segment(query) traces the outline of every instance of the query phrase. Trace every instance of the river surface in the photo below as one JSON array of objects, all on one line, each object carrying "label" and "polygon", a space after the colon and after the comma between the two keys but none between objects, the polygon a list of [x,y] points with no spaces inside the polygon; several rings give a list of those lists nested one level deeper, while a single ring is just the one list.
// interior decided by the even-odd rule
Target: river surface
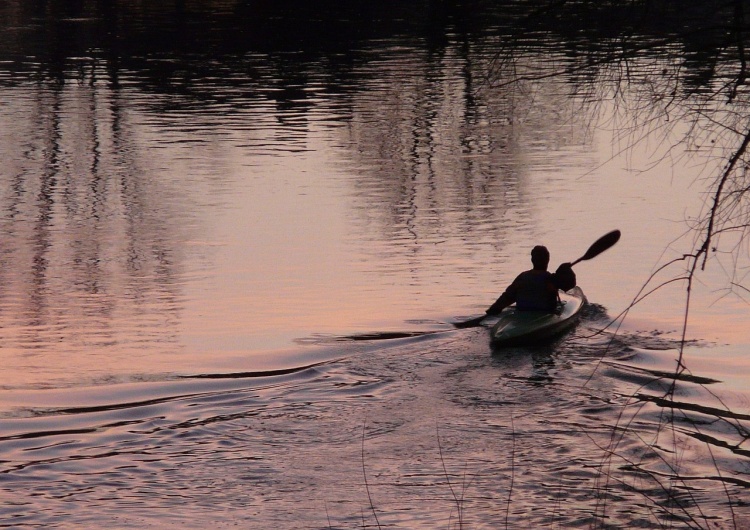
[{"label": "river surface", "polygon": [[[629,144],[616,118],[622,109],[605,96],[592,109],[567,78],[494,88],[485,76],[496,57],[496,40],[447,26],[438,44],[403,30],[359,37],[314,54],[277,43],[237,45],[240,39],[210,31],[218,23],[208,15],[205,50],[189,43],[190,30],[168,26],[168,36],[188,31],[179,51],[86,47],[87,32],[100,31],[108,15],[28,17],[12,1],[0,59],[0,526],[14,528],[747,528],[750,525],[750,309],[740,296],[725,292],[732,277],[719,256],[699,275],[688,321],[684,362],[688,370],[675,377],[685,307],[685,283],[671,283],[608,328],[662,263],[693,249],[687,222],[705,204],[704,178],[720,165],[693,147],[673,146],[658,139]],[[485,327],[455,330],[451,323],[480,314],[528,263],[534,244],[547,244],[553,265],[580,257],[596,238],[617,227],[624,234],[609,252],[575,267],[590,302],[576,331],[547,346],[492,350]],[[75,51],[50,59],[59,43],[54,38],[74,27],[82,43]],[[555,60],[553,43],[541,58],[531,49],[520,62]]]}]

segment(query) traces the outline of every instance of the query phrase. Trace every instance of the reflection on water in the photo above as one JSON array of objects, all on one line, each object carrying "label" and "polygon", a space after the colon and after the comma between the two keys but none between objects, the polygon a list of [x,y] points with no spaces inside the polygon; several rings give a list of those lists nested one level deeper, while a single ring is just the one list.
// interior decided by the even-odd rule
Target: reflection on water
[{"label": "reflection on water", "polygon": [[[290,345],[293,339],[316,333],[372,331],[373,327],[394,327],[406,319],[441,319],[450,311],[486,301],[489,277],[506,256],[514,231],[534,225],[533,207],[545,194],[530,188],[526,174],[536,152],[585,145],[589,140],[570,118],[576,104],[567,102],[550,86],[530,87],[529,93],[476,91],[491,59],[490,50],[452,37],[433,48],[390,39],[370,44],[340,65],[283,50],[234,54],[233,44],[222,41],[222,53],[211,59],[185,51],[139,54],[130,31],[161,27],[157,22],[110,11],[37,11],[12,5],[16,40],[3,50],[10,59],[3,81],[2,153],[5,163],[3,197],[3,302],[7,388],[149,377],[161,373],[216,370],[217,365],[252,371],[252,354]],[[70,24],[90,29],[92,42],[101,37],[95,30],[106,22],[133,25],[108,52],[80,48],[82,43],[56,40]],[[39,63],[24,55],[51,39],[60,57],[41,56]],[[210,19],[219,27],[234,24],[224,15],[240,7],[229,2]],[[196,15],[190,10],[166,25],[167,34],[178,31]],[[39,21],[52,32],[43,36],[30,21]],[[560,118],[548,123],[550,111]]]},{"label": "reflection on water", "polygon": [[[541,34],[510,49],[511,62],[497,60],[511,12],[490,9],[481,17],[445,7],[431,10],[426,21],[412,15],[420,8],[402,3],[394,13],[358,5],[329,18],[313,15],[308,7],[294,12],[236,2],[161,4],[157,6],[10,2],[3,5],[2,89],[3,230],[2,311],[9,387],[129,379],[188,372],[251,371],[262,356],[310,335],[403,332],[406,322],[423,322],[428,329],[454,315],[484,310],[515,272],[528,266],[527,249],[540,241],[551,247],[554,262],[575,259],[597,236],[618,226],[626,235],[618,250],[630,262],[623,268],[612,254],[580,266],[590,296],[619,311],[659,257],[663,245],[682,230],[671,222],[680,219],[697,194],[677,191],[668,182],[650,178],[647,187],[614,163],[605,170],[601,166],[611,155],[610,138],[594,127],[612,111],[604,102],[592,106],[580,73],[545,82],[523,75],[549,63],[578,65],[561,43]],[[262,39],[276,24],[302,29],[296,38]],[[650,314],[674,313],[672,300]],[[364,19],[363,32],[325,30],[351,28]],[[696,176],[688,167],[677,186]],[[64,38],[70,27],[78,27],[77,39]],[[728,321],[723,314],[709,329]],[[517,83],[503,83],[514,72]]]},{"label": "reflection on water", "polygon": [[[529,78],[494,88],[486,72],[509,73],[495,55],[507,12],[464,18],[450,9],[432,11],[425,27],[400,11],[386,15],[377,8],[342,12],[328,22],[338,28],[352,24],[351,16],[383,20],[362,34],[346,32],[320,39],[321,21],[306,11],[278,13],[268,6],[269,23],[307,27],[298,35],[304,51],[261,39],[242,2],[178,6],[28,5],[11,1],[3,6],[8,39],[1,48],[3,195],[2,311],[9,387],[141,378],[173,373],[255,370],[266,353],[312,335],[400,332],[420,320],[428,330],[454,315],[484,310],[515,272],[528,266],[526,250],[540,241],[551,247],[554,261],[572,260],[607,229],[623,227],[622,255],[631,258],[626,271],[612,255],[581,266],[588,293],[619,310],[650,270],[665,242],[681,231],[669,222],[680,219],[695,193],[678,198],[669,183],[648,181],[648,189],[618,168],[598,169],[610,154],[609,139],[593,127],[606,105],[589,105],[577,76],[542,83]],[[514,48],[514,72],[522,74],[544,64],[574,62],[556,42],[543,39]],[[63,39],[69,26],[80,27],[79,39]],[[667,221],[652,229],[654,216]]]},{"label": "reflection on water", "polygon": [[157,177],[140,154],[139,139],[135,139],[132,115],[117,93],[102,85],[73,84],[3,89],[6,105],[2,116],[4,173],[2,230],[3,234],[2,276],[4,345],[7,365],[15,374],[36,373],[41,379],[63,375],[71,352],[79,352],[95,373],[103,368],[103,361],[118,363],[106,350],[115,348],[121,356],[140,356],[146,349],[168,349],[177,343],[174,326],[182,307],[185,243],[192,235],[193,208],[180,189],[180,182],[167,183]]},{"label": "reflection on water", "polygon": [[[518,230],[528,231],[535,223],[540,200],[548,198],[529,181],[530,165],[540,172],[553,168],[557,172],[571,162],[577,168],[594,163],[581,151],[591,144],[585,126],[587,118],[576,101],[563,97],[553,85],[529,87],[529,93],[515,93],[516,88],[506,91],[474,93],[488,67],[489,54],[468,55],[457,43],[434,58],[417,48],[380,49],[377,82],[368,83],[369,93],[357,98],[345,139],[352,147],[343,154],[358,171],[354,200],[364,236],[372,239],[365,258],[386,273],[421,270],[426,266],[445,269],[446,278],[460,277],[467,290],[476,290],[477,269],[498,267],[507,251],[505,247]],[[544,154],[549,148],[564,154],[564,162],[554,161]],[[403,260],[394,266],[393,258]]]}]

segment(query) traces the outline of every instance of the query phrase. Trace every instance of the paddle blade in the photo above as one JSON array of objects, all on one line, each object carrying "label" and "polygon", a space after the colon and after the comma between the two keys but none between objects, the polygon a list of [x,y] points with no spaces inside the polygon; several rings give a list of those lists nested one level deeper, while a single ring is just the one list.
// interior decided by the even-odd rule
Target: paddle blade
[{"label": "paddle blade", "polygon": [[600,238],[592,244],[583,256],[572,263],[574,265],[581,261],[592,259],[613,246],[618,242],[621,236],[620,230],[613,230]]},{"label": "paddle blade", "polygon": [[482,315],[482,316],[474,318],[473,319],[461,322],[453,323],[454,327],[460,329],[474,327],[478,327],[481,323],[488,315]]}]

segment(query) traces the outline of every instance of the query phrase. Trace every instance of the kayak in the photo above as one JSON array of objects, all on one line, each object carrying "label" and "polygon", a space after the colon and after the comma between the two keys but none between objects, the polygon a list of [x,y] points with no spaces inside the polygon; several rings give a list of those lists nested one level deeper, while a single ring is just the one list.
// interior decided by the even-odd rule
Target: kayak
[{"label": "kayak", "polygon": [[501,346],[534,344],[554,337],[569,329],[577,323],[580,313],[586,302],[585,295],[579,287],[575,287],[567,292],[559,291],[559,300],[556,312],[552,313],[532,311],[518,311],[513,307],[506,309],[499,315],[498,320],[491,328],[491,341],[493,345]]}]

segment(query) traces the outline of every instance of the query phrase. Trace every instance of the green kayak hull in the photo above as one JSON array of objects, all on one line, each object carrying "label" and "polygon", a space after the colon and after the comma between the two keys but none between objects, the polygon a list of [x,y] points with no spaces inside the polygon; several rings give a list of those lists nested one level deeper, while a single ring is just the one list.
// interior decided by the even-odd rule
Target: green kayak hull
[{"label": "green kayak hull", "polygon": [[498,346],[523,345],[534,344],[548,340],[569,329],[577,323],[580,313],[586,302],[585,296],[579,287],[575,287],[567,292],[559,291],[560,300],[556,313],[529,311],[518,311],[513,307],[506,309],[500,314],[499,319],[491,328],[491,344]]}]

